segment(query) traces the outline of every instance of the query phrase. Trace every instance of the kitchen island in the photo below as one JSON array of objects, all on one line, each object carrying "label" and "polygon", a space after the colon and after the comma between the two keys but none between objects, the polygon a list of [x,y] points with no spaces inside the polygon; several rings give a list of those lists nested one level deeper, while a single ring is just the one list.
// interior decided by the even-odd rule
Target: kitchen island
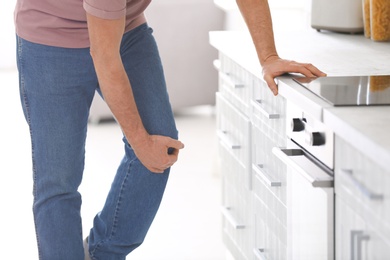
[{"label": "kitchen island", "polygon": [[[250,36],[244,32],[210,32],[210,42],[219,52],[219,61],[214,63],[220,74],[219,89],[217,96],[217,124],[220,140],[221,168],[223,179],[223,190],[224,240],[229,250],[236,259],[365,259],[386,259],[390,257],[386,249],[390,246],[390,165],[390,137],[390,106],[349,107],[335,107],[292,80],[291,75],[278,78],[279,95],[275,98],[262,80],[261,69]],[[301,62],[310,62],[331,76],[349,76],[390,75],[390,43],[373,42],[362,35],[354,35],[308,30],[275,33],[275,40],[280,57]],[[315,175],[311,167],[303,168],[297,162],[290,163],[287,155],[296,149],[290,149],[290,123],[287,119],[290,111],[296,107],[301,109],[302,119],[306,125],[306,117],[318,121],[331,133],[326,139],[331,145],[332,155],[326,170],[329,176],[321,180],[322,173]],[[297,193],[298,189],[306,192],[306,196]],[[306,180],[312,180],[311,185],[303,184]]]}]

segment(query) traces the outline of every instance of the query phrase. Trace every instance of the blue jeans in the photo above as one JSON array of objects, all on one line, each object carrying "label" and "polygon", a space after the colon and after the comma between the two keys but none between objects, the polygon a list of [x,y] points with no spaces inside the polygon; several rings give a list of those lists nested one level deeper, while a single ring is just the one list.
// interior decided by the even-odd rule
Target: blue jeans
[{"label": "blue jeans", "polygon": [[[89,110],[95,91],[99,91],[98,81],[88,48],[62,48],[36,44],[17,37],[17,53],[20,87],[20,93],[23,110],[30,129],[32,147],[34,194],[33,210],[40,260],[84,260],[83,239],[80,211],[81,205],[81,197],[78,188],[82,180],[84,167],[85,145]],[[92,258],[107,260],[122,259],[142,243],[159,207],[166,185],[169,174],[169,168],[162,174],[155,174],[147,170],[136,157],[128,142],[123,138],[125,151],[103,208],[96,216],[89,235],[89,251]],[[121,53],[123,62],[132,86],[138,109],[146,130],[151,134],[168,136],[177,139],[177,132],[165,84],[162,66],[151,28],[144,24],[123,35],[121,46]]]}]

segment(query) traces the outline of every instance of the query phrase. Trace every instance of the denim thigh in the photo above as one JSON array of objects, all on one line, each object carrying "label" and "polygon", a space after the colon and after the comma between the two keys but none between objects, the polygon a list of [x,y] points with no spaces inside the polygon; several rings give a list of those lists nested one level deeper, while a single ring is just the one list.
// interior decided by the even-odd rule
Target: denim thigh
[{"label": "denim thigh", "polygon": [[81,204],[81,197],[77,190],[80,184],[84,167],[84,154],[89,108],[97,86],[97,79],[88,48],[79,49],[61,48],[32,43],[17,36],[17,63],[19,72],[20,94],[23,110],[30,129],[32,148],[34,186],[33,190],[34,200],[33,208],[40,259],[82,259],[83,257],[80,210]]}]

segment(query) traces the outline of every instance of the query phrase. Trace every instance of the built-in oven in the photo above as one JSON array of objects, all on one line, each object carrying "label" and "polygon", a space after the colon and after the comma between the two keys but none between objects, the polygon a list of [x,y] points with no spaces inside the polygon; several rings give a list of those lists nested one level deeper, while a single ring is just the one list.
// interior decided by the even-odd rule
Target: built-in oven
[{"label": "built-in oven", "polygon": [[[313,113],[309,107],[301,104],[297,104],[287,100],[286,113],[286,132],[289,140],[287,147],[273,149],[273,153],[284,163],[288,166],[287,181],[288,229],[288,254],[291,259],[334,259],[335,246],[334,227],[335,220],[334,213],[335,204],[334,185],[334,169],[335,139],[333,131],[323,123],[322,113]],[[293,79],[299,86],[305,88],[319,97],[331,106],[357,106],[390,105],[390,76],[361,76],[339,77],[308,78],[298,77]]]},{"label": "built-in oven", "polygon": [[288,216],[287,223],[288,255],[293,259],[334,259],[334,206],[333,173],[333,161],[334,137],[333,132],[329,129],[319,120],[311,116],[309,112],[303,110],[291,102],[287,101],[287,115],[286,113],[287,127],[286,131],[289,139],[287,147],[277,147],[273,148],[274,155],[287,165],[287,194]]}]

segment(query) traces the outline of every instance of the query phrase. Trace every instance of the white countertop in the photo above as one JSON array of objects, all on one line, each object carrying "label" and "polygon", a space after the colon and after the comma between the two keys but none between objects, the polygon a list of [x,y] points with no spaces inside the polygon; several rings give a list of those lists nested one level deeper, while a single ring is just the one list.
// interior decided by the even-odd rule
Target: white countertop
[{"label": "white countertop", "polygon": [[[390,74],[390,42],[384,43],[371,41],[362,35],[355,35],[325,32],[320,33],[314,30],[308,30],[306,31],[284,32],[276,33],[275,38],[277,49],[279,54],[282,58],[304,62],[310,62],[326,73],[330,76],[344,76],[355,75],[359,76],[368,75],[385,75]],[[243,66],[254,74],[261,76],[261,70],[252,41],[248,33],[237,31],[219,31],[215,32],[210,32],[210,44],[222,52],[227,54]]]},{"label": "white countertop", "polygon": [[385,169],[390,169],[390,116],[390,106],[382,107],[333,107],[324,109],[324,122],[334,130],[336,134],[355,146],[359,150]]},{"label": "white countertop", "polygon": [[[294,60],[301,62],[310,62],[331,76],[390,75],[390,42],[384,43],[374,42],[361,35],[355,35],[326,32],[318,32],[314,30],[307,31],[275,33],[276,46],[279,54],[282,58]],[[308,91],[302,88],[289,87],[285,84],[280,84],[279,94],[288,99],[292,99],[315,107],[321,120],[333,128],[336,134],[352,144],[358,149],[366,154],[373,160],[384,168],[389,170],[390,154],[390,106],[360,107],[332,107]],[[221,52],[228,56],[254,75],[262,78],[261,69],[249,34],[242,32],[224,32],[210,32],[210,43]],[[283,83],[289,83],[289,80],[283,80]]]}]

